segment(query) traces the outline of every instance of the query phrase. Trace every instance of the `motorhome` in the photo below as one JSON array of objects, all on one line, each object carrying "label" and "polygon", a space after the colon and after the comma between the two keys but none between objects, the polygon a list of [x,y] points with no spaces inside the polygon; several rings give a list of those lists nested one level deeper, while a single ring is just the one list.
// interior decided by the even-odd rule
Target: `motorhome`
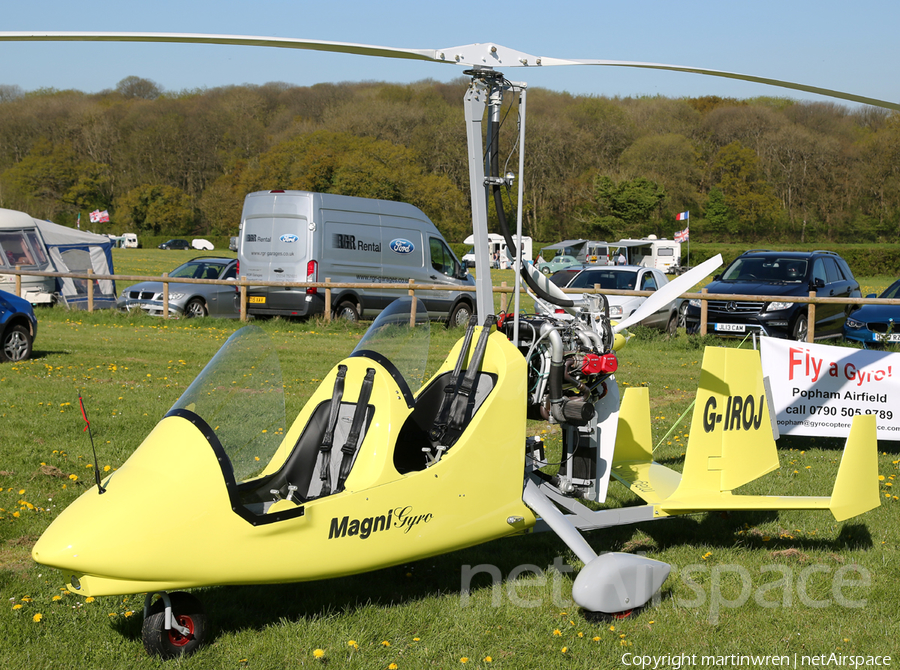
[{"label": "motorhome", "polygon": [[[2,273],[4,269],[19,269],[25,271],[53,272],[49,253],[37,226],[38,222],[26,213],[12,210],[0,209],[0,289],[15,294],[15,275]],[[56,281],[54,277],[22,275],[21,280],[21,297],[33,304],[53,304]]]},{"label": "motorhome", "polygon": [[620,252],[625,255],[627,264],[648,267],[656,268],[668,274],[677,273],[681,266],[681,244],[672,240],[658,238],[654,235],[639,239],[623,239],[608,246],[613,249],[617,249],[615,256]]},{"label": "motorhome", "polygon": [[[2,273],[5,268],[27,271],[70,273],[83,273],[89,270],[98,275],[112,275],[113,271],[111,249],[114,243],[105,235],[98,235],[34,218],[23,212],[0,208],[0,289],[15,293],[15,275]],[[29,275],[21,275],[21,297],[36,305],[50,305],[61,300],[71,307],[82,307],[87,305],[87,280],[78,278]],[[100,307],[113,307],[116,299],[114,280],[94,280],[93,305]]]},{"label": "motorhome", "polygon": [[[506,253],[507,245],[505,239],[502,235],[494,233],[488,233],[489,249],[489,256],[492,260],[491,265],[495,268],[499,268],[510,262]],[[463,254],[462,260],[466,267],[475,267],[474,235],[470,235],[465,239],[463,243],[471,246],[464,256]],[[533,247],[532,242],[532,238],[527,236],[522,236],[521,241],[521,246],[523,262],[527,263],[532,262]]]},{"label": "motorhome", "polygon": [[[356,288],[339,288],[331,291],[334,316],[351,320],[374,317],[392,301],[407,293],[407,289],[383,289],[380,285],[406,283],[412,278],[417,284],[442,285],[454,289],[474,288],[474,282],[436,227],[422,211],[407,203],[299,191],[272,190],[252,193],[245,197],[238,246],[239,275],[251,282],[329,282],[357,284]],[[252,285],[248,290],[248,313],[256,315],[306,316],[323,313],[325,309],[325,294],[322,288]],[[431,318],[445,320],[454,325],[465,324],[474,310],[475,292],[458,290],[417,290],[416,294],[424,303]]]}]

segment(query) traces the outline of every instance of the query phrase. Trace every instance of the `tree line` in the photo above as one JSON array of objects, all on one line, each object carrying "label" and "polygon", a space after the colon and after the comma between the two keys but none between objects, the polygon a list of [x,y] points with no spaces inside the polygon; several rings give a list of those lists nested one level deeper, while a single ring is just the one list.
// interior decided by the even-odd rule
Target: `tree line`
[{"label": "tree line", "polygon": [[[110,224],[91,224],[95,232],[230,235],[237,231],[243,197],[247,192],[279,188],[309,190],[406,201],[424,209],[450,241],[460,241],[469,233],[467,152],[462,101],[469,80],[441,83],[429,80],[403,85],[378,82],[323,84],[305,88],[279,83],[169,92],[149,80],[128,76],[113,89],[90,94],[72,90],[23,91],[16,86],[0,86],[0,206],[69,225],[96,209],[110,211]],[[525,233],[542,240],[586,237],[609,240],[651,234],[666,238],[685,226],[674,214],[690,210],[691,240],[718,242],[790,241],[817,242],[896,241],[900,227],[900,115],[869,107],[850,109],[839,104],[800,102],[782,98],[753,99],[577,96],[538,88],[529,90],[523,202]],[[509,95],[501,133],[501,161],[515,167],[516,101]],[[511,188],[508,206],[514,208],[516,192]]]}]

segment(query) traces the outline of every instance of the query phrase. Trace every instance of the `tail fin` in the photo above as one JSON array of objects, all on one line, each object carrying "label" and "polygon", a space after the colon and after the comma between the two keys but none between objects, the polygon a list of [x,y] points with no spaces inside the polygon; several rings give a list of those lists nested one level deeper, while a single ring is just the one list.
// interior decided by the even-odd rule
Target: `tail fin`
[{"label": "tail fin", "polygon": [[672,515],[715,510],[829,509],[839,522],[879,506],[875,419],[871,416],[855,416],[831,496],[770,496],[732,495],[734,489],[778,468],[778,458],[775,446],[775,429],[770,419],[768,396],[763,381],[759,356],[755,351],[709,347],[705,352],[683,472],[679,474],[653,461],[650,434],[649,395],[646,388],[630,389],[625,393],[619,415],[619,426],[612,474],[655,508],[657,515]]},{"label": "tail fin", "polygon": [[837,521],[841,521],[863,513],[879,506],[880,502],[877,474],[877,449],[872,446],[877,443],[876,423],[874,415],[861,415],[854,417],[832,493],[829,507]]}]

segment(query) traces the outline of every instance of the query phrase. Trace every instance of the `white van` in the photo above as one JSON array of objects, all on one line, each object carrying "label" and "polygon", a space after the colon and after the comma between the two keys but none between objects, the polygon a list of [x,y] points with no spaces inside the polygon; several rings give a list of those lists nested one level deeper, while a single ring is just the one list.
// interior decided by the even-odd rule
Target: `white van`
[{"label": "white van", "polygon": [[[334,316],[352,320],[374,317],[392,301],[406,294],[406,289],[380,289],[379,284],[404,283],[413,278],[417,284],[440,284],[452,287],[474,287],[474,282],[435,226],[422,211],[406,203],[300,191],[271,190],[246,195],[242,214],[238,249],[239,275],[251,281],[324,282],[363,284],[361,288],[334,289],[331,294]],[[324,290],[313,288],[250,286],[248,290],[248,314],[307,316],[325,312]],[[424,302],[431,318],[446,320],[452,325],[464,325],[474,311],[475,293],[467,291],[417,291],[416,295]]]}]

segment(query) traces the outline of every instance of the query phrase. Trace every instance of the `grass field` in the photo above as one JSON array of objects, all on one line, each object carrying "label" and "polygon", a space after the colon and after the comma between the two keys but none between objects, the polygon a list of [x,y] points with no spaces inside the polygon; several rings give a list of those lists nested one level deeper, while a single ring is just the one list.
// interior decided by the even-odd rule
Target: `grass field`
[{"label": "grass field", "polygon": [[[657,603],[627,620],[605,621],[586,615],[569,601],[576,558],[552,533],[517,537],[365,575],[312,583],[255,587],[218,587],[199,590],[210,617],[212,643],[191,658],[169,663],[183,668],[459,668],[616,668],[635,663],[633,655],[692,655],[697,666],[702,656],[787,655],[792,662],[813,655],[893,655],[893,664],[900,662],[897,586],[900,502],[894,494],[900,451],[896,442],[879,443],[882,507],[840,524],[827,514],[806,512],[707,514],[589,533],[594,549],[640,552],[676,566]],[[58,512],[93,484],[90,446],[78,406],[79,394],[84,398],[101,469],[114,469],[124,462],[239,323],[226,320],[163,321],[139,315],[85,314],[56,308],[38,311],[40,327],[33,360],[0,366],[0,583],[5,604],[0,610],[1,657],[7,668],[155,668],[163,664],[146,656],[140,640],[141,596],[87,599],[63,591],[61,574],[32,562],[29,549]],[[680,468],[690,422],[669,430],[689,405],[698,380],[703,341],[683,335],[668,340],[641,330],[620,355],[619,385],[650,385],[657,460]],[[366,326],[274,320],[261,323],[280,351],[288,416],[294,416],[330,368],[353,348]],[[824,494],[831,490],[841,446],[826,438],[782,438],[779,451],[781,469],[745,487],[748,493]],[[193,255],[151,250],[117,250],[118,273],[158,275]],[[191,510],[178,509],[178,491],[160,490],[158,499],[146,501],[172,520],[172,551],[177,551],[177,535],[192,528]],[[459,334],[433,326],[429,371],[435,370]],[[612,505],[632,505],[636,499],[621,487],[611,487]],[[886,278],[865,279],[864,293],[883,289]],[[534,421],[528,428],[555,443],[553,431]],[[476,566],[487,566],[504,579],[494,585],[488,571],[472,575]],[[851,666],[846,662],[807,664],[812,667]],[[739,665],[725,658],[705,665]],[[671,657],[657,667],[678,667]]]}]

